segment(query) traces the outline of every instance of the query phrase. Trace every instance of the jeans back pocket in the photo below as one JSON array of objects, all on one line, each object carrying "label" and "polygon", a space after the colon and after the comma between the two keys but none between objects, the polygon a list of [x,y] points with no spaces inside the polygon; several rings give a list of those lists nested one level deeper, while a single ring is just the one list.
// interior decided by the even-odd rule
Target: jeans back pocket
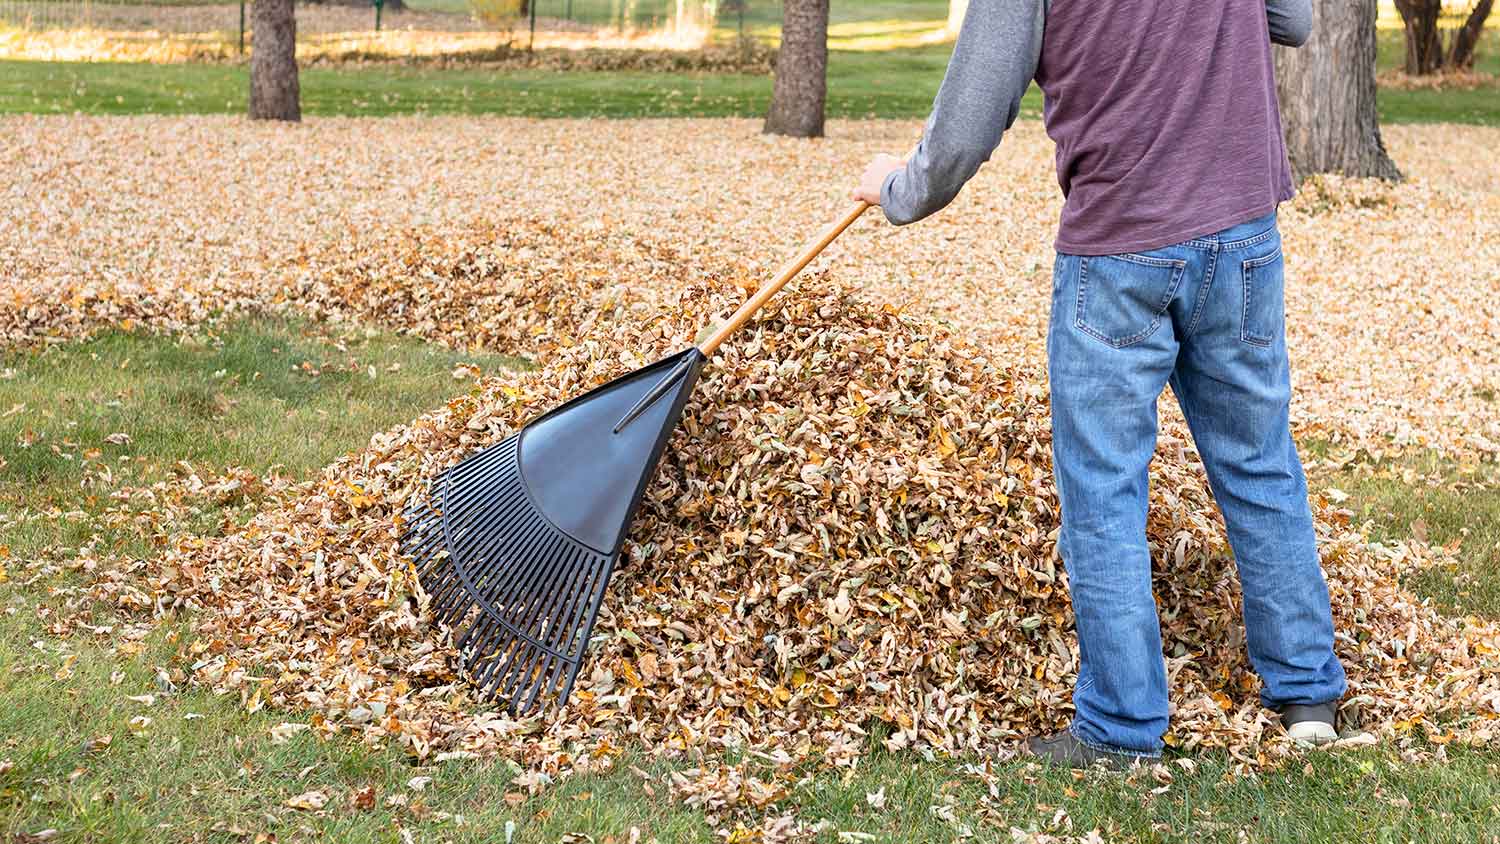
[{"label": "jeans back pocket", "polygon": [[1243,304],[1241,328],[1241,339],[1248,344],[1264,347],[1272,346],[1284,331],[1284,270],[1282,250],[1278,247],[1268,255],[1242,261]]},{"label": "jeans back pocket", "polygon": [[1187,262],[1183,260],[1134,254],[1080,257],[1078,293],[1075,322],[1077,328],[1115,348],[1120,348],[1140,342],[1157,330],[1181,282]]}]

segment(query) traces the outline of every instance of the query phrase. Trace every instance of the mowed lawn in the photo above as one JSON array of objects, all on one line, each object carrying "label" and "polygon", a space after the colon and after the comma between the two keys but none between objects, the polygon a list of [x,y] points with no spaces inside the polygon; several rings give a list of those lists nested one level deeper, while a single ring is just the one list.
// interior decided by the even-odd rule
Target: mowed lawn
[{"label": "mowed lawn", "polygon": [[[739,73],[587,71],[466,67],[441,68],[376,63],[357,67],[307,67],[301,71],[302,110],[309,115],[476,114],[546,117],[758,117],[766,112],[772,86],[769,75]],[[926,116],[951,52],[951,43],[920,43],[919,36],[940,26],[946,15],[946,0],[883,0],[866,3],[846,0],[832,4],[827,111],[834,118],[914,118]],[[179,114],[244,113],[248,93],[248,68],[244,65],[0,61],[0,113]],[[1500,126],[1500,85],[1493,82],[1476,87],[1411,90],[1382,87],[1378,101],[1383,122],[1449,122]],[[755,3],[746,16],[746,33],[774,43],[779,22],[776,4]],[[1386,20],[1379,31],[1379,65],[1382,70],[1399,67],[1403,56],[1402,33]],[[1500,37],[1491,26],[1480,49],[1476,70],[1500,75]],[[1040,116],[1041,95],[1034,87],[1023,104],[1023,117]],[[736,20],[727,15],[717,38],[732,39]],[[580,1],[576,14],[584,18],[592,7]]]},{"label": "mowed lawn", "polygon": [[[282,318],[246,317],[172,336],[117,331],[41,351],[0,353],[0,500],[0,731],[0,841],[155,842],[201,841],[712,842],[734,833],[738,819],[708,816],[669,798],[668,775],[703,760],[657,760],[631,748],[611,773],[572,778],[530,796],[510,783],[517,772],[507,761],[425,763],[402,752],[296,733],[282,742],[271,728],[305,721],[299,712],[254,711],[190,684],[189,617],[174,616],[149,629],[88,600],[68,562],[83,543],[133,557],[152,554],[161,541],[147,500],[126,505],[142,518],[101,522],[112,488],[143,487],[190,469],[209,477],[234,465],[300,479],[363,443],[370,433],[438,405],[468,388],[450,373],[461,362],[491,370],[526,362],[464,354],[381,332],[319,326]],[[962,765],[981,761],[876,752],[851,772],[809,769],[771,815],[793,810],[806,822],[826,821],[818,842],[925,842],[1010,840],[1011,829],[1075,840],[1097,829],[1104,840],[1141,842],[1494,841],[1500,826],[1500,752],[1448,747],[1446,760],[1411,764],[1389,747],[1308,755],[1305,761],[1255,778],[1225,779],[1229,761],[1215,754],[1169,761],[1174,781],[1048,772],[1020,762],[997,763],[993,794]],[[1426,574],[1412,585],[1458,613],[1500,614],[1500,480],[1493,465],[1423,460],[1323,472],[1313,484],[1342,488],[1383,537],[1410,536],[1416,524],[1435,541],[1460,540],[1466,561],[1459,570]],[[208,536],[248,517],[263,501],[253,489],[196,503],[185,524]],[[51,625],[79,610],[94,630],[57,634]],[[98,466],[110,466],[113,483],[100,486]],[[1329,448],[1309,442],[1309,454],[1327,456]],[[327,800],[309,809],[309,792]]]}]

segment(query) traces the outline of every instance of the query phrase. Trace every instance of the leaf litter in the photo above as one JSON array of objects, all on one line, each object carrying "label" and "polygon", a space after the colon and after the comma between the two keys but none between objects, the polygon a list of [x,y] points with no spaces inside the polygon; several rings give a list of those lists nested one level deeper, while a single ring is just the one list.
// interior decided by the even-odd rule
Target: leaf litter
[{"label": "leaf litter", "polygon": [[[316,118],[291,128],[226,117],[10,117],[0,118],[0,158],[11,172],[0,208],[0,334],[10,343],[56,342],[115,324],[170,331],[240,307],[302,308],[298,290],[343,267],[378,267],[386,254],[474,241],[476,233],[516,228],[532,251],[509,253],[512,273],[594,263],[648,302],[680,290],[687,279],[739,275],[757,281],[811,230],[843,209],[845,189],[871,153],[907,149],[921,127],[914,121],[830,121],[829,140],[809,143],[758,136],[758,124],[744,120],[616,120],[603,132],[596,121],[426,117],[380,119]],[[1382,127],[1390,151],[1409,179],[1401,185],[1329,177],[1314,180],[1280,210],[1288,270],[1287,311],[1294,384],[1293,425],[1299,437],[1331,440],[1352,450],[1426,449],[1493,458],[1500,453],[1500,317],[1493,294],[1500,286],[1500,177],[1490,161],[1500,128],[1400,125]],[[1020,121],[1003,149],[944,214],[901,231],[872,221],[855,226],[814,266],[832,268],[882,302],[910,304],[960,323],[998,357],[1042,360],[1050,290],[1051,240],[1061,200],[1052,173],[1051,144],[1037,121]],[[449,343],[485,344],[484,333],[456,334],[487,315],[422,330]],[[374,314],[392,328],[409,328],[402,311]],[[550,243],[523,233],[532,225],[550,227]],[[435,285],[413,276],[408,282],[431,292]]]},{"label": "leaf litter", "polygon": [[[142,492],[161,505],[150,517],[123,507],[105,519],[147,521],[160,557],[125,561],[90,543],[64,565],[93,574],[95,595],[136,613],[200,609],[187,654],[193,677],[260,707],[313,711],[311,730],[403,745],[424,759],[503,755],[522,766],[513,786],[532,791],[572,772],[610,766],[629,744],[703,760],[663,785],[711,813],[756,813],[768,840],[800,828],[776,808],[808,765],[852,766],[876,741],[918,752],[1012,751],[1021,735],[1064,724],[1076,658],[1056,533],[1040,334],[1045,300],[1016,286],[1044,275],[1047,191],[1030,175],[997,202],[998,179],[976,181],[959,212],[999,214],[1010,231],[978,244],[961,214],[900,233],[858,226],[822,267],[724,348],[706,372],[651,489],[596,628],[590,660],[567,709],[519,721],[469,698],[443,636],[424,623],[425,598],[395,551],[395,514],[426,477],[580,391],[688,344],[708,312],[726,312],[765,270],[750,247],[787,238],[765,220],[754,238],[720,205],[695,217],[680,208],[719,201],[718,192],[660,195],[644,172],[637,207],[609,204],[615,150],[635,142],[663,156],[670,179],[683,177],[657,123],[623,122],[607,150],[573,123],[498,122],[512,134],[596,152],[582,179],[558,180],[548,164],[512,176],[532,202],[521,217],[460,211],[489,187],[484,174],[411,204],[408,183],[366,202],[339,146],[362,122],[314,121],[308,152],[334,184],[314,202],[232,183],[220,194],[192,192],[200,179],[168,175],[170,151],[121,181],[101,140],[143,141],[155,128],[234,147],[239,161],[264,159],[285,132],[221,120],[75,121],[86,137],[60,169],[20,162],[15,190],[64,183],[42,211],[10,211],[0,323],[10,344],[54,343],[110,326],[175,331],[238,309],[290,309],[332,321],[372,321],[452,345],[538,356],[538,369],[488,377],[441,409],[383,433],[306,484],[266,481],[263,513],[220,538],[198,537],[178,526],[195,501],[259,480],[233,469],[223,479],[188,473]],[[1288,296],[1302,321],[1298,431],[1366,449],[1419,445],[1485,457],[1498,433],[1486,387],[1497,380],[1488,300],[1463,291],[1493,284],[1492,239],[1461,253],[1443,245],[1491,229],[1499,186],[1437,159],[1405,186],[1319,179],[1282,211],[1290,259],[1311,278]],[[1315,496],[1319,536],[1354,703],[1367,731],[1421,754],[1419,741],[1493,743],[1500,700],[1500,641],[1492,621],[1447,618],[1399,587],[1402,574],[1451,561],[1452,547],[1370,543],[1333,493]],[[1228,749],[1242,771],[1276,764],[1293,752],[1255,702],[1256,679],[1245,662],[1232,560],[1185,427],[1169,414],[1158,447],[1149,524],[1173,695],[1172,746]],[[724,137],[737,122],[685,121],[706,143],[694,153],[711,183],[729,160],[752,217],[776,201],[813,220],[822,201],[788,189],[890,144],[897,131],[786,161],[778,144]],[[1450,289],[1412,295],[1437,251],[1462,265]],[[419,153],[434,128],[383,120],[381,130]],[[579,187],[603,191],[606,210],[579,218],[562,212]],[[117,183],[119,200],[102,210],[76,198],[93,179]],[[1430,130],[1395,127],[1393,147],[1410,155]],[[1455,352],[1435,367],[1428,330],[1439,326]],[[250,216],[212,212],[249,199],[264,203]],[[1022,126],[1018,161],[1041,157]],[[168,220],[136,225],[140,207],[160,208]],[[423,174],[446,180],[465,152]],[[430,121],[449,134],[473,131],[470,122]],[[739,765],[715,761],[724,749],[750,751]],[[9,121],[24,136],[56,121]],[[837,283],[849,276],[867,281],[857,295]],[[1366,256],[1372,238],[1394,246]]]},{"label": "leaf litter", "polygon": [[[523,767],[513,784],[533,791],[569,773],[606,768],[630,745],[704,760],[668,783],[674,795],[717,816],[750,813],[766,820],[807,766],[851,766],[879,740],[892,751],[1010,754],[1023,736],[1065,724],[1076,666],[1065,572],[1057,555],[1058,503],[1052,484],[1045,387],[1034,365],[996,361],[944,322],[867,299],[823,276],[778,300],[711,361],[650,487],[594,632],[590,655],[568,706],[520,720],[470,698],[443,634],[425,623],[426,599],[395,547],[399,511],[429,476],[568,397],[689,344],[708,314],[726,314],[744,294],[719,284],[692,285],[648,320],[611,322],[531,370],[488,377],[441,409],[384,432],[307,483],[281,488],[261,515],[221,538],[176,535],[163,554],[97,581],[94,596],[165,613],[192,609],[191,674],[250,706],[311,711],[314,731],[403,746],[422,759],[453,752],[504,756]],[[1500,716],[1500,627],[1480,618],[1447,618],[1400,588],[1401,574],[1450,560],[1447,551],[1418,542],[1372,545],[1335,503],[1314,500],[1343,661],[1364,729],[1406,747],[1421,733],[1444,742],[1492,743]],[[1295,752],[1257,702],[1258,682],[1246,660],[1233,563],[1200,466],[1181,427],[1169,422],[1157,450],[1149,525],[1173,704],[1172,747],[1227,750],[1242,771],[1278,764]],[[729,750],[755,761],[734,765],[715,761]]]}]

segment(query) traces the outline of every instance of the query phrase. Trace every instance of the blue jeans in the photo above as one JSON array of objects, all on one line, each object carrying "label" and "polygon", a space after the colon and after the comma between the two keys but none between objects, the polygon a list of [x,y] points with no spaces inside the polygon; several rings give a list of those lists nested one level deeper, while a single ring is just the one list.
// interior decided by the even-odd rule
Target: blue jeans
[{"label": "blue jeans", "polygon": [[1157,400],[1167,383],[1181,405],[1227,526],[1244,598],[1244,617],[1250,661],[1262,680],[1261,702],[1268,707],[1336,701],[1346,690],[1345,674],[1334,652],[1329,593],[1321,572],[1303,470],[1288,427],[1290,384],[1284,332],[1283,268],[1275,214],[1212,235],[1145,253],[1104,256],[1057,255],[1048,340],[1054,460],[1062,511],[1060,550],[1068,573],[1080,651],[1071,730],[1079,740],[1101,749],[1158,755],[1168,723],[1167,683],[1146,538],[1148,471],[1158,432]]}]

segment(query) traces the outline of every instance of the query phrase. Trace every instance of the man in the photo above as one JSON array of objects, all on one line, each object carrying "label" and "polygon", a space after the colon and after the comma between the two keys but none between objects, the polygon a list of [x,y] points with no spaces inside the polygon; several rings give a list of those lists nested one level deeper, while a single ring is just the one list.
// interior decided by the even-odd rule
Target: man
[{"label": "man", "polygon": [[1322,577],[1302,467],[1288,428],[1289,380],[1284,330],[1281,245],[1274,211],[1295,191],[1283,145],[1270,42],[1300,47],[1310,30],[1311,0],[972,0],[920,146],[908,162],[880,155],[870,164],[853,196],[882,207],[892,224],[906,225],[944,208],[999,144],[1033,78],[1044,93],[1046,130],[1056,143],[1057,175],[1066,199],[1059,227],[1048,340],[1055,469],[1063,522],[1059,545],[1068,572],[1080,652],[1072,725],[1061,735],[1031,738],[1027,748],[1048,761],[1080,767],[1099,762],[1116,767],[1159,756],[1168,722],[1168,694],[1146,537],[1148,469],[1157,433],[1156,399],[1168,383],[1184,412],[1226,522],[1241,581],[1249,656],[1262,681],[1261,698],[1296,739],[1332,741],[1337,703],[1347,688],[1335,653],[1328,589]]}]

